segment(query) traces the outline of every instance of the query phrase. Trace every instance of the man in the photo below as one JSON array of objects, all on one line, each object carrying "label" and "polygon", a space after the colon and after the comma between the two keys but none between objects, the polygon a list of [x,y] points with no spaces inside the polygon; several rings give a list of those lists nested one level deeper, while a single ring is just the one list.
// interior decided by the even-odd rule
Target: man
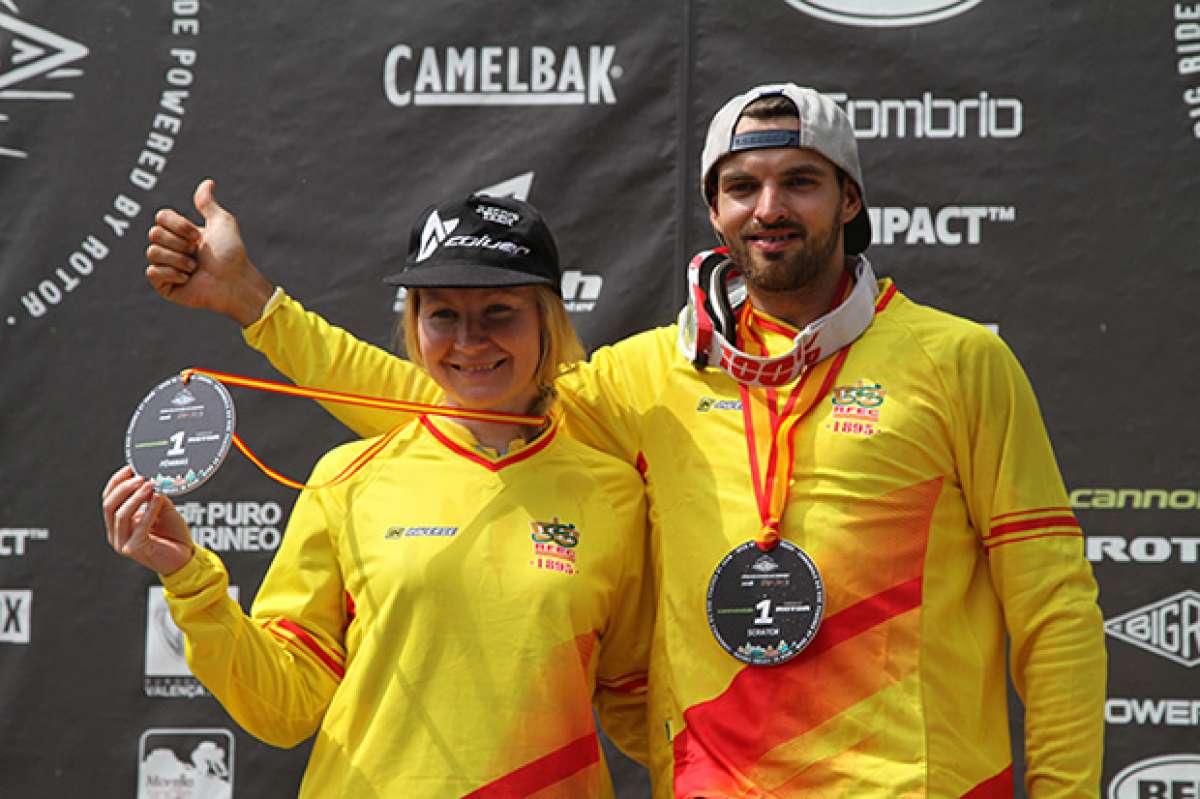
[{"label": "man", "polygon": [[[852,124],[831,99],[810,89],[785,84],[760,86],[729,100],[709,124],[700,181],[714,229],[729,250],[697,258],[689,268],[689,300],[678,325],[652,330],[595,352],[590,362],[558,381],[567,426],[577,438],[639,465],[647,484],[659,594],[650,680],[651,771],[657,797],[786,797],[1011,796],[1013,792],[1005,683],[1007,638],[1013,682],[1025,703],[1025,786],[1032,797],[1097,796],[1102,747],[1105,656],[1096,589],[1032,391],[1002,340],[979,326],[912,303],[888,280],[877,281],[862,253],[871,238]],[[229,247],[218,232],[232,223],[207,192],[199,198],[208,225],[202,231],[167,211],[148,251],[150,282],[170,298],[220,310],[248,325],[245,338],[301,385],[437,401],[427,378],[403,362],[329,327],[278,291],[263,307],[270,287],[241,252],[217,264],[204,247]],[[243,312],[186,294],[208,271],[220,284],[256,286],[252,308]],[[363,410],[330,408],[355,429],[370,434],[394,425],[397,419]]]}]

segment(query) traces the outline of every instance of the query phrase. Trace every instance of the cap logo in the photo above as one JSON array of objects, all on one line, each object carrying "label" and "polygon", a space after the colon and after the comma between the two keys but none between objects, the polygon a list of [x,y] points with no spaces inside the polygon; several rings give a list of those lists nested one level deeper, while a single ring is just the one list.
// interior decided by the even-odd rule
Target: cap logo
[{"label": "cap logo", "polygon": [[425,223],[421,236],[421,245],[414,262],[420,263],[430,257],[440,244],[446,240],[458,224],[459,218],[449,219],[443,222],[435,209],[430,214]]},{"label": "cap logo", "polygon": [[516,212],[509,209],[488,205],[478,205],[475,210],[484,220],[489,222],[507,227],[510,227],[520,220],[520,215]]},{"label": "cap logo", "polygon": [[754,149],[771,148],[800,148],[800,133],[796,130],[784,130],[772,129],[770,130],[757,130],[734,135],[730,147],[730,152]]},{"label": "cap logo", "polygon": [[443,244],[444,248],[456,248],[454,247],[494,250],[504,253],[505,255],[517,257],[531,255],[531,248],[511,241],[493,239],[486,234],[478,236],[468,235],[457,235],[445,240]]}]

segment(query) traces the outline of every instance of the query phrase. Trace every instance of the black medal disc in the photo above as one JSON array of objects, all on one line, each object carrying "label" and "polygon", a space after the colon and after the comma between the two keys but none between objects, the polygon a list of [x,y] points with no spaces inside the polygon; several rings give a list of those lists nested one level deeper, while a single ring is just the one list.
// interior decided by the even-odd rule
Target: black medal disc
[{"label": "black medal disc", "polygon": [[125,443],[126,460],[136,473],[154,484],[158,492],[167,495],[179,495],[197,488],[213,475],[226,457],[233,437],[235,418],[233,402],[225,387],[211,378],[195,373],[185,385],[182,376],[176,376],[162,382],[147,394],[133,414],[126,432]]},{"label": "black medal disc", "polygon": [[718,643],[735,658],[750,665],[774,665],[784,663],[799,654],[814,638],[822,620],[825,603],[824,587],[815,563],[802,549],[784,539],[768,552],[760,549],[755,541],[749,541],[732,550],[716,568],[709,584],[707,595],[707,610],[710,627]]}]

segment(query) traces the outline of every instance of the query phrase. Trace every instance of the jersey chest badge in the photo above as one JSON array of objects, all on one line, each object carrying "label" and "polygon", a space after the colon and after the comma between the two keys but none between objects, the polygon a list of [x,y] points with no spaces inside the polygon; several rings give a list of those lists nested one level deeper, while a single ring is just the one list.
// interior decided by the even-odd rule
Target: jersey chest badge
[{"label": "jersey chest badge", "polygon": [[560,521],[557,516],[551,521],[531,521],[531,534],[532,550],[529,562],[530,567],[538,570],[555,572],[570,576],[578,575],[577,548],[580,538],[580,532],[573,523]]},{"label": "jersey chest badge", "polygon": [[826,427],[836,434],[859,438],[868,438],[877,434],[880,430],[880,422],[881,412],[886,400],[887,391],[881,384],[860,380],[853,385],[838,386],[831,391],[830,398],[832,411]]}]

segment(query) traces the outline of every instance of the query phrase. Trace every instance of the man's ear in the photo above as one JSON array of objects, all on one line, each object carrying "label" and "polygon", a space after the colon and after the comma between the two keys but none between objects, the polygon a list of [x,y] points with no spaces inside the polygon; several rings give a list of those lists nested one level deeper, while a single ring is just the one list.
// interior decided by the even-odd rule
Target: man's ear
[{"label": "man's ear", "polygon": [[718,216],[716,208],[716,198],[715,195],[709,204],[709,214],[710,224],[716,238],[722,247],[728,245],[722,234],[718,225]]},{"label": "man's ear", "polygon": [[845,224],[854,219],[862,209],[862,203],[861,194],[857,185],[853,180],[846,178],[844,182],[842,217],[842,223]]}]

